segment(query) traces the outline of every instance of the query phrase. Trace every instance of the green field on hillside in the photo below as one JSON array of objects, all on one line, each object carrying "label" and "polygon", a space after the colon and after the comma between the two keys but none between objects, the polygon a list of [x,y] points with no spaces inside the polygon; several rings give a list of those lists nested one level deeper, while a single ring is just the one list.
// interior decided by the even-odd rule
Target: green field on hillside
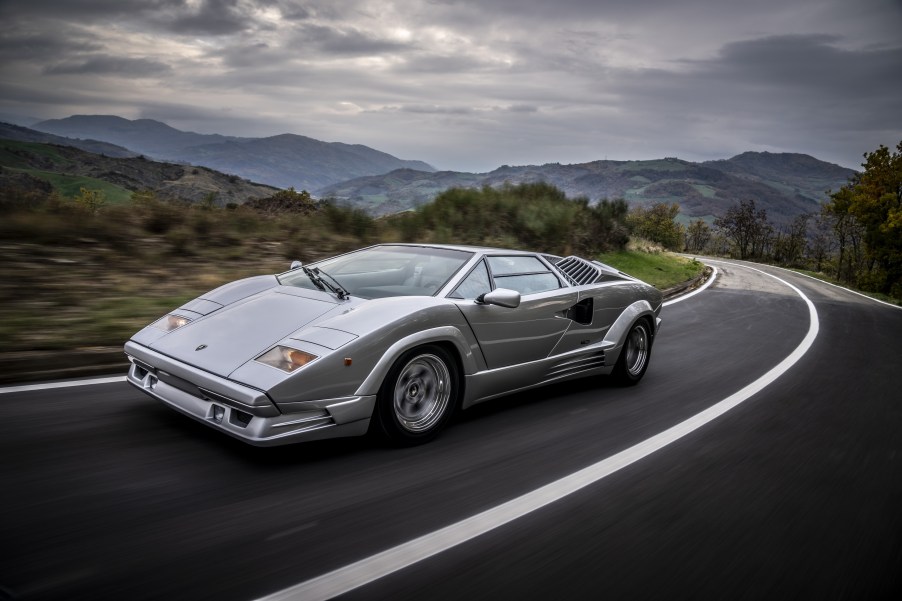
[{"label": "green field on hillside", "polygon": [[23,169],[34,177],[47,181],[63,196],[67,198],[74,198],[79,195],[81,188],[92,190],[99,190],[103,192],[106,205],[126,204],[131,202],[132,192],[120,186],[98,179],[84,176],[64,174],[35,170]]}]

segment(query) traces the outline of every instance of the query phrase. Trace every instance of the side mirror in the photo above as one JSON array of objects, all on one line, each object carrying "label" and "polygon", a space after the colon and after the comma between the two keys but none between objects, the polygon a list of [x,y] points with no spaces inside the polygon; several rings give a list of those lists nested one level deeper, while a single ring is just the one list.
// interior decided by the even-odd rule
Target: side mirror
[{"label": "side mirror", "polygon": [[516,308],[520,305],[521,297],[519,293],[510,289],[498,288],[490,292],[480,295],[476,300],[477,303],[495,305],[508,308]]},{"label": "side mirror", "polygon": [[290,266],[290,270],[294,270],[299,268],[302,267],[302,262],[298,260],[295,260],[291,262]]}]

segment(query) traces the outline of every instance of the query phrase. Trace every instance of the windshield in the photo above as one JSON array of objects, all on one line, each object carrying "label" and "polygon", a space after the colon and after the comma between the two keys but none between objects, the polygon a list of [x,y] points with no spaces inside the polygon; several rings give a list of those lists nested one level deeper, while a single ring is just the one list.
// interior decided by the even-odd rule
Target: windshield
[{"label": "windshield", "polygon": [[[309,265],[324,272],[333,278],[351,295],[368,299],[395,296],[433,296],[474,253],[458,250],[424,247],[385,245],[362,250]],[[281,284],[312,289],[317,288],[301,268],[278,276]]]}]

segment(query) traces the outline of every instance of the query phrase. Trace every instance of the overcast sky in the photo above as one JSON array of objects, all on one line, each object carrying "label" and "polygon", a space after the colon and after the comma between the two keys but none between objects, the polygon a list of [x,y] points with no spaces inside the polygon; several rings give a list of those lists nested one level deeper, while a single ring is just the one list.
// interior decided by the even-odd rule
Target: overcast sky
[{"label": "overcast sky", "polygon": [[441,169],[487,171],[504,164],[576,163],[600,159],[645,159],[674,156],[690,160],[726,158],[743,151],[800,152],[857,169],[863,152],[902,141],[902,0],[313,0],[0,0],[0,113],[51,119],[86,113],[157,119],[183,130],[257,137],[289,132],[324,140],[364,144],[406,159],[422,159]]}]

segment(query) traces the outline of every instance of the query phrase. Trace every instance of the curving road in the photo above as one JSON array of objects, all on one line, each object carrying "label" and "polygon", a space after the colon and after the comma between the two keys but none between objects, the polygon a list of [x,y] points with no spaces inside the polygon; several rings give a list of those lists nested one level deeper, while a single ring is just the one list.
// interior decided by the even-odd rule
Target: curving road
[{"label": "curving road", "polygon": [[[497,400],[468,410],[437,442],[412,449],[387,449],[363,439],[346,439],[269,449],[248,447],[177,414],[121,383],[0,394],[0,599],[254,599],[282,591],[271,598],[308,598],[298,584],[313,580],[334,592],[348,588],[348,571],[322,576],[362,560],[361,569],[381,576],[372,555],[401,546],[407,566],[342,594],[342,599],[629,599],[893,598],[902,590],[902,311],[786,271],[715,261],[719,274],[713,287],[666,308],[648,375],[637,388],[622,389],[589,379]],[[719,417],[573,493],[423,560],[416,554],[440,537],[438,530],[532,494],[541,487],[622,452],[631,453],[653,437],[696,416],[765,376],[795,351],[797,360],[783,375]]]}]

